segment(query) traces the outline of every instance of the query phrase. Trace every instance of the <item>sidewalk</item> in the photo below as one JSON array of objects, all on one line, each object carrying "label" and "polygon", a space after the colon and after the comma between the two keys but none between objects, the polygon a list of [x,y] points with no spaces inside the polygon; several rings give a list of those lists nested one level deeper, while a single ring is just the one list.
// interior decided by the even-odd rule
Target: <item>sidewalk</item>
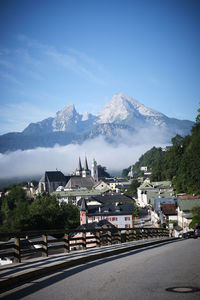
[{"label": "sidewalk", "polygon": [[78,251],[70,253],[63,253],[55,255],[50,256],[45,258],[42,257],[28,260],[24,262],[20,263],[7,265],[0,267],[0,290],[14,285],[34,277],[46,274],[49,272],[55,271],[61,268],[68,268],[70,267],[106,257],[133,250],[137,249],[167,242],[171,242],[177,239],[173,238],[163,238],[157,239],[155,238],[153,239],[134,241],[126,243],[108,246],[104,246],[100,248],[96,248],[85,250]]}]

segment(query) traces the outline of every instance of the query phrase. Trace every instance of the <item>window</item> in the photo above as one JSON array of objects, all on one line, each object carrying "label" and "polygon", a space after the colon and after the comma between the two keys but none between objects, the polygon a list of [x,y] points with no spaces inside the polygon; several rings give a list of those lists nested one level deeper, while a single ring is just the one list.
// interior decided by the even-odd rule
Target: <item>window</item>
[{"label": "window", "polygon": [[125,217],[125,221],[130,221],[130,217]]},{"label": "window", "polygon": [[125,228],[130,228],[130,224],[125,224]]}]

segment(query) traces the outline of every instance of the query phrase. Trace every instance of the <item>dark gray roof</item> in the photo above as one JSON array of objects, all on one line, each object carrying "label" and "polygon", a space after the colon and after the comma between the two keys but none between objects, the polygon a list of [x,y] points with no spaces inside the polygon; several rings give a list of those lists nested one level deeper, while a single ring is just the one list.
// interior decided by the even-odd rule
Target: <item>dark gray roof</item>
[{"label": "dark gray roof", "polygon": [[87,211],[88,211],[87,215],[90,216],[101,216],[120,215],[130,215],[134,212],[134,208],[133,204],[123,204],[115,205],[109,204],[111,205],[104,205],[100,206],[94,205],[88,205],[88,207]]},{"label": "dark gray roof", "polygon": [[133,200],[133,199],[127,196],[120,194],[104,194],[106,195],[101,195],[93,196],[88,199],[88,201],[93,200],[97,201],[103,204],[113,204],[117,202],[121,204],[127,204],[135,202]]},{"label": "dark gray roof", "polygon": [[46,181],[53,182],[66,182],[66,179],[64,175],[61,171],[46,171],[44,175],[42,177],[40,181],[41,182],[48,182]]},{"label": "dark gray roof", "polygon": [[102,229],[111,228],[117,229],[116,228],[113,224],[106,220],[100,220],[99,222],[95,222],[89,223],[82,225],[78,226],[76,229],[84,230],[88,230],[99,229],[104,228]]},{"label": "dark gray roof", "polygon": [[70,180],[72,176],[65,176],[65,179],[66,183]]},{"label": "dark gray roof", "polygon": [[83,211],[87,211],[87,206],[86,201],[83,197],[83,199],[81,199],[81,203],[80,210]]},{"label": "dark gray roof", "polygon": [[84,187],[89,188],[93,187],[95,184],[95,182],[93,178],[91,177],[86,177],[75,176],[71,177],[66,186],[66,188],[71,189],[76,189]]}]

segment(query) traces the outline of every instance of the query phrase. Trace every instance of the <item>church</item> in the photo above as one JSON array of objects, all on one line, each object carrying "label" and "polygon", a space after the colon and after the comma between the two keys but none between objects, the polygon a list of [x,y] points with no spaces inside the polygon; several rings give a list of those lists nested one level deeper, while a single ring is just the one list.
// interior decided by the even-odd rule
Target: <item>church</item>
[{"label": "church", "polygon": [[88,164],[86,156],[85,159],[83,168],[82,165],[80,157],[79,156],[79,160],[77,169],[75,171],[75,176],[72,176],[68,182],[65,187],[66,190],[74,190],[82,188],[86,188],[91,189],[98,181],[98,170],[97,163],[94,158],[92,162],[91,171],[88,167]]},{"label": "church", "polygon": [[80,176],[84,178],[88,177],[92,177],[96,183],[97,181],[98,183],[98,170],[97,163],[94,158],[92,162],[91,171],[88,167],[87,157],[85,157],[84,167],[82,167],[81,160],[79,156],[79,159],[78,166],[75,172],[76,177],[77,176]]},{"label": "church", "polygon": [[92,162],[91,171],[88,167],[88,164],[86,156],[85,158],[84,167],[82,167],[81,160],[79,157],[78,167],[75,171],[75,176],[64,176],[64,174],[60,171],[46,171],[44,175],[42,177],[39,182],[38,191],[40,193],[46,192],[51,193],[55,191],[60,188],[60,190],[74,190],[82,188],[92,188],[98,181],[98,168],[97,163],[95,159],[94,158]]}]

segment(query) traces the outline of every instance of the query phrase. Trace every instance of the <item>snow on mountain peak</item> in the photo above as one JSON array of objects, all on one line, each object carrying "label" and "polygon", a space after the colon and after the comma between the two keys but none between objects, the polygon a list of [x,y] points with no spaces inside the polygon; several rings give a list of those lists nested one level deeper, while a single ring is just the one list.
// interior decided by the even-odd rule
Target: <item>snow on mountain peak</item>
[{"label": "snow on mountain peak", "polygon": [[77,113],[75,108],[74,104],[70,104],[68,105],[61,110],[56,113],[56,118],[62,118],[62,117],[66,118],[70,118],[74,116],[74,114],[76,114]]},{"label": "snow on mountain peak", "polygon": [[87,112],[83,113],[82,117],[82,121],[87,121],[89,118],[89,114],[90,113]]},{"label": "snow on mountain peak", "polygon": [[109,103],[106,104],[103,109],[98,115],[99,119],[98,123],[111,123],[117,121],[122,121],[126,119],[128,117],[132,115],[150,117],[154,117],[163,116],[162,114],[152,109],[148,108],[131,97],[128,96],[122,93],[118,94],[115,94]]},{"label": "snow on mountain peak", "polygon": [[75,107],[73,104],[69,104],[60,111],[57,112],[52,124],[53,128],[53,131],[64,131],[68,128],[69,124],[73,122],[77,123],[78,120],[80,116],[76,111]]}]

